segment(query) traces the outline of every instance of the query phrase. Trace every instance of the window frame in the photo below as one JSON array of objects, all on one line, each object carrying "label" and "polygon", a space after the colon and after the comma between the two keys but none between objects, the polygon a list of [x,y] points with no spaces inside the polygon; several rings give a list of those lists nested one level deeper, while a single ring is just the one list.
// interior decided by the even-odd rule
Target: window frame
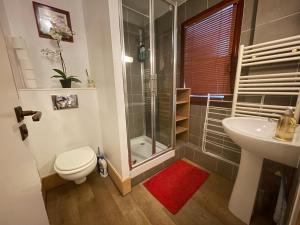
[{"label": "window frame", "polygon": [[[237,8],[235,26],[233,38],[232,52],[231,61],[230,78],[230,82],[231,92],[233,93],[234,89],[234,85],[238,55],[238,50],[239,48],[241,31],[243,16],[244,0],[224,0],[219,3],[187,20],[181,24],[181,57],[180,80],[180,87],[184,87],[184,48],[184,44],[185,30],[188,26],[205,18],[215,13],[232,4],[237,4]],[[204,105],[207,101],[207,97],[203,96],[191,96],[191,104],[197,104]]]}]

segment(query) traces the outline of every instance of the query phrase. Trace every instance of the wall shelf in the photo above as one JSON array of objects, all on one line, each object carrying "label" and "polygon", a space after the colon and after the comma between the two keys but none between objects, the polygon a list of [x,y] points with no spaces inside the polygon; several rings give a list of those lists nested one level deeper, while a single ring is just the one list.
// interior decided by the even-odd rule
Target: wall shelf
[{"label": "wall shelf", "polygon": [[176,103],[177,105],[182,104],[188,103],[190,101],[176,101]]},{"label": "wall shelf", "polygon": [[191,90],[188,88],[178,88],[176,91],[176,140],[181,140],[179,141],[187,142],[189,139],[189,127],[190,107],[190,98]]},{"label": "wall shelf", "polygon": [[189,118],[188,116],[184,116],[176,115],[176,122],[180,122],[179,121],[190,119]]},{"label": "wall shelf", "polygon": [[177,126],[176,127],[176,134],[178,134],[188,131],[188,128]]}]

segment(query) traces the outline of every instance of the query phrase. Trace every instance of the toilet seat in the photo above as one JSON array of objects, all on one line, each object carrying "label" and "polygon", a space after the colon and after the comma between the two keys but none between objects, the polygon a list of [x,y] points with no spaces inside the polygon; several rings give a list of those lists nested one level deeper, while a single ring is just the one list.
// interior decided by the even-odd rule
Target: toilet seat
[{"label": "toilet seat", "polygon": [[65,152],[57,156],[55,163],[54,168],[57,173],[64,174],[70,174],[78,172],[88,167],[96,161],[96,157],[95,153],[91,148],[86,146],[87,147],[84,147]]}]

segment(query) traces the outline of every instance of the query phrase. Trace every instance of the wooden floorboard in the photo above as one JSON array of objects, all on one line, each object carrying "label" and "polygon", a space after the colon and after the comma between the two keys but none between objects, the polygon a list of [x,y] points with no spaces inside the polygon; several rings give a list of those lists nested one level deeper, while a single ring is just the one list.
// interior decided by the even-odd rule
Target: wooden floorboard
[{"label": "wooden floorboard", "polygon": [[[49,219],[51,225],[245,225],[230,213],[227,206],[233,184],[226,179],[212,173],[208,179],[185,205],[176,215],[171,214],[157,199],[152,196],[142,184],[137,185],[133,187],[132,192],[123,197],[116,188],[109,177],[103,178],[95,172],[88,176],[87,182],[80,185],[69,183],[51,190],[47,192],[47,199],[46,206]],[[256,217],[251,225],[271,225],[271,223],[262,218]]]}]

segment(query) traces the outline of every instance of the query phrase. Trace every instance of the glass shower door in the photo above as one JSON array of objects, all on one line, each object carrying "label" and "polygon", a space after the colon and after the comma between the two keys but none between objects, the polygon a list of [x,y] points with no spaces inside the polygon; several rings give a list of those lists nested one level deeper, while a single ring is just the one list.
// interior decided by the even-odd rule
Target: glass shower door
[{"label": "glass shower door", "polygon": [[136,166],[148,160],[153,156],[162,152],[172,147],[173,139],[173,127],[174,109],[173,105],[174,87],[174,24],[175,6],[170,4],[163,0],[122,0],[124,55],[124,84],[126,101],[127,127],[130,161],[131,168]]},{"label": "glass shower door", "polygon": [[151,92],[149,84],[150,76],[150,29],[149,0],[143,0],[143,5],[141,2],[133,0],[122,0],[123,28],[123,38],[124,42],[123,49],[123,58],[124,68],[123,66],[125,80],[124,85],[125,89],[127,122],[127,131],[129,148],[130,164],[132,166],[136,165],[149,158],[152,156],[152,138],[151,109]]},{"label": "glass shower door", "polygon": [[154,11],[153,16],[154,20],[153,25],[153,42],[154,49],[152,50],[153,54],[153,71],[156,87],[156,95],[153,100],[155,108],[153,115],[153,124],[155,136],[155,143],[153,140],[154,153],[158,153],[172,147],[173,138],[174,138],[173,132],[174,118],[174,78],[175,69],[174,71],[174,45],[175,11],[175,6],[164,0],[153,0],[153,5]]}]

